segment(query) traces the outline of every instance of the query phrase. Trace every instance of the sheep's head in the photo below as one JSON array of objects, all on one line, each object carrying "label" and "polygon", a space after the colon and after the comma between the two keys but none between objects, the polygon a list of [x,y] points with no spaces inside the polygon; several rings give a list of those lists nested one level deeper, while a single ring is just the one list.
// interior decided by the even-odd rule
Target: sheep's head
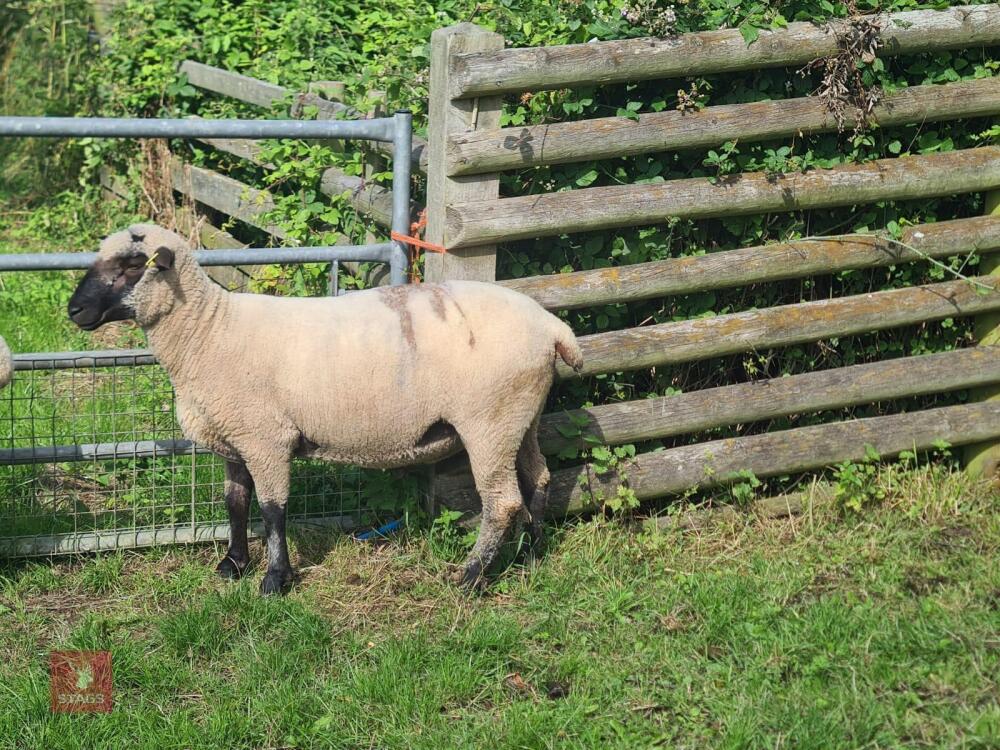
[{"label": "sheep's head", "polygon": [[103,241],[97,258],[80,283],[69,302],[68,311],[70,318],[83,330],[95,330],[107,322],[131,319],[137,319],[141,325],[153,321],[169,310],[173,302],[173,293],[168,284],[158,283],[168,280],[178,254],[187,248],[180,236],[154,225],[137,224],[109,236]]}]

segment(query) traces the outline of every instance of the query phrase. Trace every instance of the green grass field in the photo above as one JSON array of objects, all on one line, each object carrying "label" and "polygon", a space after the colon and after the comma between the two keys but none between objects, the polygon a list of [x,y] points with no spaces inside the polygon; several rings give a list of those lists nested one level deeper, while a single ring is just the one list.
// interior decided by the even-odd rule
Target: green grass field
[{"label": "green grass field", "polygon": [[[473,748],[609,747],[830,748],[1000,747],[1000,518],[995,494],[933,468],[910,473],[879,508],[846,517],[819,500],[798,517],[766,520],[749,513],[687,532],[672,526],[656,532],[601,519],[555,528],[548,555],[533,567],[510,567],[487,595],[466,597],[442,579],[460,550],[437,535],[419,530],[379,547],[327,535],[297,538],[294,557],[303,578],[288,598],[263,600],[255,593],[260,572],[238,585],[217,581],[210,573],[220,549],[178,548],[81,560],[8,565],[0,577],[0,747],[7,748]],[[46,655],[51,649],[109,649],[113,655],[116,706],[111,714],[50,714]]]}]

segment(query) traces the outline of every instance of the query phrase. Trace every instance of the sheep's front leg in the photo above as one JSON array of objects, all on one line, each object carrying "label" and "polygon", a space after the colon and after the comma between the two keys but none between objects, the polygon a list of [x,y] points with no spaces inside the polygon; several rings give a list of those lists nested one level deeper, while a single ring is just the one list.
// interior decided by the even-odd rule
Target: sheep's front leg
[{"label": "sheep's front leg", "polygon": [[230,539],[227,553],[217,566],[216,571],[222,577],[233,580],[241,578],[245,573],[250,561],[247,536],[249,508],[254,487],[253,479],[243,462],[227,461],[225,465],[225,497],[230,523]]},{"label": "sheep's front leg", "polygon": [[290,459],[286,457],[258,461],[248,460],[248,467],[255,483],[265,530],[265,539],[267,547],[267,570],[261,584],[261,593],[265,595],[285,593],[293,581],[293,572],[289,559],[285,528],[286,510],[289,488]]}]

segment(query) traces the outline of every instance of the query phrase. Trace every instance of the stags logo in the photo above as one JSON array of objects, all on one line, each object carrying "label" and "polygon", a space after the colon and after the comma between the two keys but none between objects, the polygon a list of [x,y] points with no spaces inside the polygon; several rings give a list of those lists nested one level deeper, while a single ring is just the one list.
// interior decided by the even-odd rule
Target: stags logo
[{"label": "stags logo", "polygon": [[58,651],[50,653],[50,688],[51,708],[52,712],[110,712],[112,708],[112,677],[111,654],[107,651]]}]

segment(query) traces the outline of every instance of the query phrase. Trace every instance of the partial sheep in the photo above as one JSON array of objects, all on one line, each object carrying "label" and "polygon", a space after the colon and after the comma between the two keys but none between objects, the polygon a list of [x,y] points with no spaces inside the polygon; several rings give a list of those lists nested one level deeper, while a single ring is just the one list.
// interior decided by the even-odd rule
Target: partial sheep
[{"label": "partial sheep", "polygon": [[13,371],[13,364],[12,355],[4,339],[0,336],[0,388],[3,388],[11,382]]},{"label": "partial sheep", "polygon": [[462,281],[367,290],[336,298],[284,298],[227,292],[207,278],[181,237],[153,225],[135,225],[104,240],[96,260],[69,302],[70,318],[83,329],[93,330],[110,321],[134,318],[146,333],[149,346],[169,374],[176,393],[178,419],[186,436],[227,459],[225,493],[231,528],[230,546],[217,571],[227,577],[240,577],[248,566],[247,515],[251,495],[255,487],[265,525],[269,565],[261,587],[263,593],[283,592],[293,579],[284,532],[291,458],[298,456],[379,468],[434,462],[465,447],[484,508],[479,538],[464,566],[462,581],[468,587],[479,583],[518,518],[526,511],[533,538],[540,539],[549,475],[536,438],[539,417],[554,376],[557,356],[575,369],[581,366],[581,351],[570,328],[526,296],[491,284]]}]

